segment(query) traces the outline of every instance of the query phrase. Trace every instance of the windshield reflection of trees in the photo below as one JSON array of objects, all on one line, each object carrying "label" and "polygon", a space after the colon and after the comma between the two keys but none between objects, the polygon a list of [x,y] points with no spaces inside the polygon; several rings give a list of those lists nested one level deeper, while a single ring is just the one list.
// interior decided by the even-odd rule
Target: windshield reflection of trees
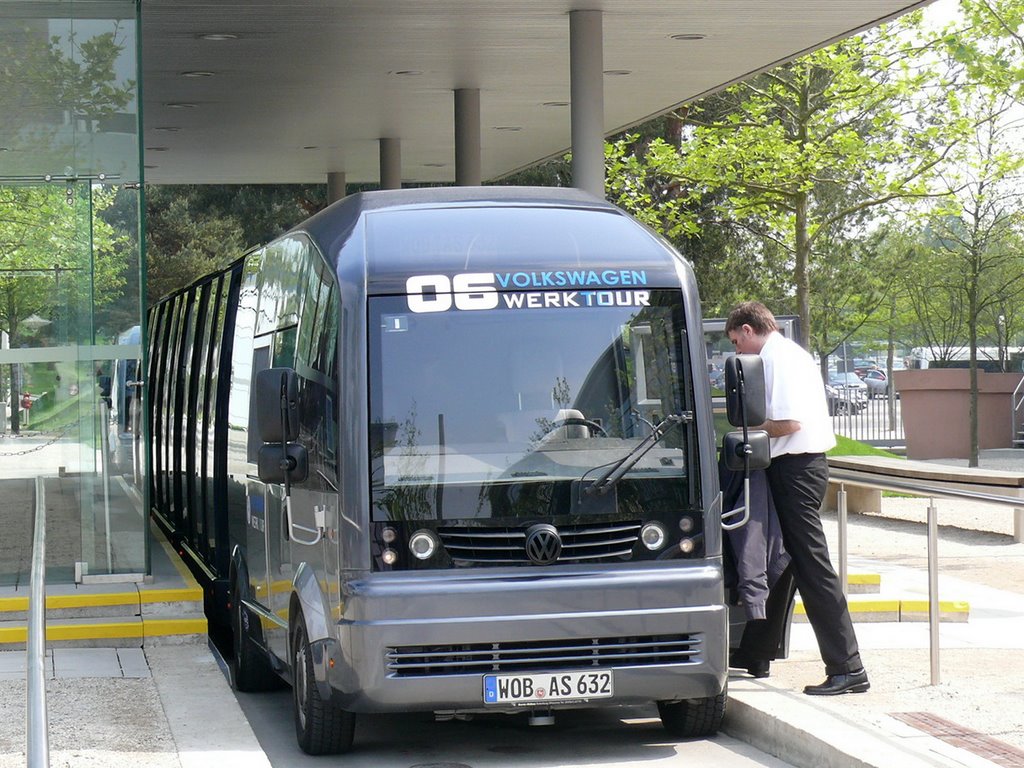
[{"label": "windshield reflection of trees", "polygon": [[[572,509],[572,482],[623,457],[667,415],[683,411],[679,334],[673,321],[673,306],[649,306],[632,315],[603,350],[588,364],[553,374],[545,394],[510,414],[503,413],[498,403],[515,395],[499,387],[516,387],[492,370],[493,381],[461,380],[463,386],[492,386],[490,398],[471,409],[465,403],[476,402],[449,387],[443,391],[423,386],[420,390],[428,402],[421,414],[420,400],[413,400],[401,421],[375,420],[371,426],[372,495],[375,519],[406,520],[473,518],[516,518],[565,514]],[[684,448],[685,430],[671,430],[657,450],[631,471],[631,476],[658,473],[677,483],[684,470],[679,452]],[[643,505],[666,494],[656,487],[660,479],[622,482],[617,498],[620,514],[638,514]],[[517,441],[486,427],[493,422],[531,417],[535,428]],[[441,412],[424,422],[424,414],[452,410],[458,421]],[[586,370],[581,383],[573,382],[573,371]],[[600,429],[583,426],[580,421],[594,422]],[[541,404],[545,414],[528,413]],[[544,372],[533,373],[533,383]],[[543,356],[534,367],[542,367]]]}]

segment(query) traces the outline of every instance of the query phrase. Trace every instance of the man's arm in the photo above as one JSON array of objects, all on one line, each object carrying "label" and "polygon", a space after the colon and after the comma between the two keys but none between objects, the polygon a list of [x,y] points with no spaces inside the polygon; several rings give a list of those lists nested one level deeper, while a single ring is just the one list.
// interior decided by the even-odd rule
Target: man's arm
[{"label": "man's arm", "polygon": [[767,432],[770,438],[775,438],[781,437],[798,432],[801,428],[801,422],[794,420],[768,420],[756,428]]}]

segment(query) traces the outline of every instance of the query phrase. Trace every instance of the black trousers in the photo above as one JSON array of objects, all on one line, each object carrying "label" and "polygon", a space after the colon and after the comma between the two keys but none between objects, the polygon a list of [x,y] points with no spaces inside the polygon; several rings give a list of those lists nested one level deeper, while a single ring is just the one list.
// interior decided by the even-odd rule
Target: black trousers
[{"label": "black trousers", "polygon": [[[819,512],[828,484],[827,460],[822,453],[774,456],[766,474],[778,515],[785,546],[792,559],[791,568],[809,620],[816,637],[827,675],[845,674],[862,668],[855,632],[838,576],[831,564]],[[771,609],[777,607],[769,605],[769,621],[749,623],[740,645],[752,658],[773,659],[779,642],[777,634],[767,631],[772,622]]]}]

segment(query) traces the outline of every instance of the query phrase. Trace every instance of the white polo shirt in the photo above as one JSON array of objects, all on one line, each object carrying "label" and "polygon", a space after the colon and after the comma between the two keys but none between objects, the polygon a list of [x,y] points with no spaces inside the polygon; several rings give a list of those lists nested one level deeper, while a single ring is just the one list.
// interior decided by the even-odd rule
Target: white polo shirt
[{"label": "white polo shirt", "polygon": [[760,352],[764,369],[766,389],[767,418],[774,421],[792,420],[800,423],[800,429],[790,435],[770,439],[772,457],[787,454],[824,453],[836,444],[821,374],[811,355],[798,344],[777,332],[772,332]]}]

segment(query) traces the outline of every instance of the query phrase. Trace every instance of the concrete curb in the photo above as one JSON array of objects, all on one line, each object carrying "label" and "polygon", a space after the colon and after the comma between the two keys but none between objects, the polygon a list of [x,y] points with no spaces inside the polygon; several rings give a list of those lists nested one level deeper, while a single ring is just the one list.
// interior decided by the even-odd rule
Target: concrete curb
[{"label": "concrete curb", "polygon": [[799,768],[891,768],[895,765],[905,768],[946,768],[971,766],[991,768],[991,763],[925,735],[902,728],[865,727],[816,707],[811,699],[796,691],[780,688],[766,680],[730,679],[727,711],[722,731]]}]

